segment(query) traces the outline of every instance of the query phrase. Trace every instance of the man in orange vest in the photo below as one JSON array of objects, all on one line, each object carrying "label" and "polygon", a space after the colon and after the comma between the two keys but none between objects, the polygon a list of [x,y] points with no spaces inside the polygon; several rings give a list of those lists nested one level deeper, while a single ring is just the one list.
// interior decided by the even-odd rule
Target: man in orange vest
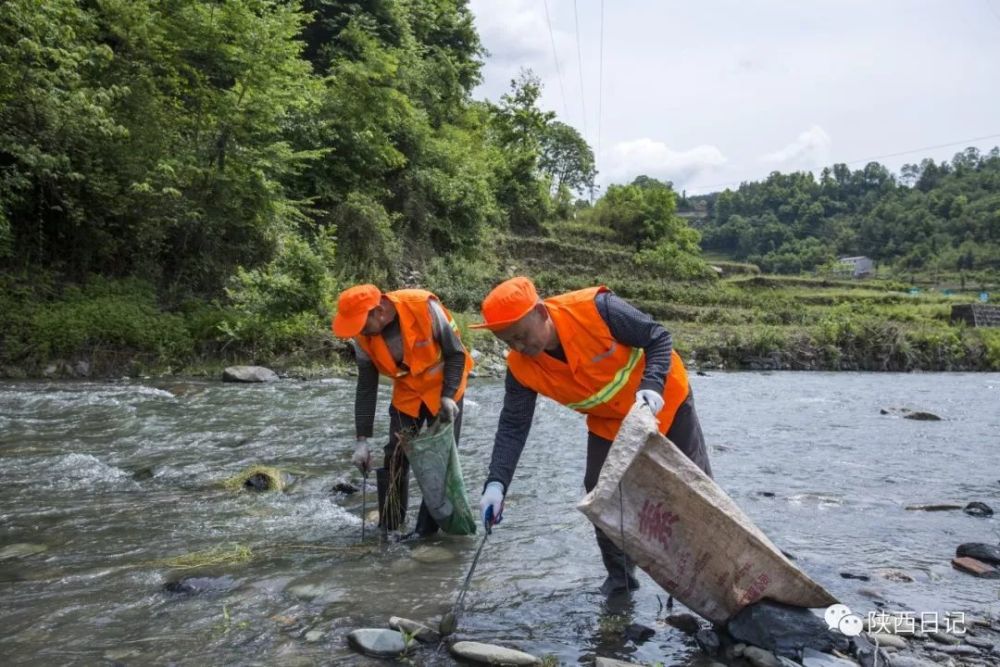
[{"label": "man in orange vest", "polygon": [[[593,287],[541,300],[529,278],[517,277],[501,283],[488,294],[482,304],[483,323],[473,327],[489,329],[509,347],[504,401],[495,437],[490,466],[480,505],[484,521],[499,521],[505,497],[531,426],[538,393],[587,415],[588,437],[584,486],[588,492],[594,489],[611,444],[625,416],[635,403],[645,403],[658,419],[660,430],[706,473],[712,475],[709,461],[683,362],[673,349],[671,336],[661,325],[603,287]],[[595,528],[597,541],[608,576],[600,590],[607,596],[637,588],[633,565],[603,532]]]},{"label": "man in orange vest", "polygon": [[[384,448],[384,466],[377,471],[379,486],[379,525],[388,530],[398,529],[405,518],[408,501],[409,461],[397,449],[400,433],[415,433],[425,424],[436,418],[453,423],[456,443],[460,434],[463,397],[473,360],[459,339],[457,325],[436,296],[427,290],[407,289],[384,293],[375,285],[365,284],[349,288],[340,294],[332,328],[337,336],[350,339],[355,350],[358,369],[355,403],[356,447],[352,460],[364,474],[372,467],[372,456],[367,441],[373,432],[379,373],[393,380],[388,443]],[[439,527],[422,502],[414,532],[419,536],[433,534]]]}]

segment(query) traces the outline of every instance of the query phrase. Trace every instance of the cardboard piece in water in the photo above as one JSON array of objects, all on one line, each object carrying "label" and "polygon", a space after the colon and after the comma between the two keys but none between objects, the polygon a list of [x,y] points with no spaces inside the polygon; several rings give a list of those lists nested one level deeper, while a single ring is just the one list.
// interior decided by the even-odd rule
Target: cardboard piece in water
[{"label": "cardboard piece in water", "polygon": [[699,615],[715,623],[724,623],[745,607],[764,598],[799,607],[827,607],[837,600],[787,559],[737,505],[733,500],[711,479],[662,434],[648,408],[637,405],[626,417],[609,452],[596,486],[577,507],[666,591]]}]

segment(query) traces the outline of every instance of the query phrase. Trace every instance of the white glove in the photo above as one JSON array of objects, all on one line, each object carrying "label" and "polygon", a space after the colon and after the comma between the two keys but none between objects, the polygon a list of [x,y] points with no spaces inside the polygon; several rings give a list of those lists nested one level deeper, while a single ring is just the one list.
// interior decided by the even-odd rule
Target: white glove
[{"label": "white glove", "polygon": [[480,503],[481,517],[486,524],[487,520],[487,510],[492,509],[492,524],[499,523],[502,518],[504,496],[503,485],[497,481],[492,481],[487,484],[481,497]]},{"label": "white glove", "polygon": [[372,461],[371,453],[366,440],[358,440],[354,453],[352,457],[352,461],[364,475],[371,469]]},{"label": "white glove", "polygon": [[456,401],[451,398],[443,397],[441,399],[441,404],[438,417],[442,422],[449,423],[454,422],[460,411]]},{"label": "white glove", "polygon": [[653,416],[657,416],[664,406],[664,400],[662,394],[655,391],[646,389],[647,390],[639,390],[636,394],[636,403],[644,403],[649,406]]}]

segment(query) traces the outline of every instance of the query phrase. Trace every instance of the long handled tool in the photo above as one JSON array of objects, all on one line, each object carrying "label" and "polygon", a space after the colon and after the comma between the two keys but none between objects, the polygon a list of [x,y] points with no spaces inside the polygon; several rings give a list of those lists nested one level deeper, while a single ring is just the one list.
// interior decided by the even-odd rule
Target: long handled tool
[{"label": "long handled tool", "polygon": [[366,502],[368,479],[368,471],[366,467],[363,476],[362,499],[362,515],[361,517],[362,523],[361,539],[363,543],[365,539],[365,526],[367,518]]},{"label": "long handled tool", "polygon": [[462,611],[465,597],[473,574],[486,541],[492,531],[491,526],[494,522],[492,508],[488,508],[486,512],[485,525],[485,532],[471,564],[453,608],[443,616],[439,626],[439,631],[442,636],[448,636],[456,631],[458,623],[458,618]]}]

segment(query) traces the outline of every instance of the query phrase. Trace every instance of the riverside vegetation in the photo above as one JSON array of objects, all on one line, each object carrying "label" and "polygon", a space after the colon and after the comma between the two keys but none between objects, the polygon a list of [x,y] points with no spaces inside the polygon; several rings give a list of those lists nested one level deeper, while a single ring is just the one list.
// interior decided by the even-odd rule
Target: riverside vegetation
[{"label": "riverside vegetation", "polygon": [[[301,374],[344,371],[346,348],[329,333],[330,307],[340,287],[369,280],[386,289],[417,285],[433,290],[456,312],[468,343],[485,353],[483,370],[499,369],[499,351],[489,336],[467,330],[479,302],[493,284],[515,273],[529,273],[546,294],[602,282],[665,322],[679,350],[700,367],[897,370],[1000,370],[1000,333],[949,323],[949,307],[995,287],[1000,266],[1000,151],[963,150],[950,162],[905,165],[898,178],[876,162],[855,171],[837,164],[819,174],[781,174],[705,197],[687,197],[668,183],[644,175],[594,196],[594,153],[577,131],[538,107],[540,83],[529,70],[521,74],[497,103],[472,99],[485,55],[466,2],[455,0],[172,2],[168,0],[107,0],[95,2],[11,0],[0,5],[0,374],[10,377],[214,373],[231,362],[254,362]],[[879,279],[856,281],[837,278],[833,259],[840,255],[869,255],[879,262]]]}]

